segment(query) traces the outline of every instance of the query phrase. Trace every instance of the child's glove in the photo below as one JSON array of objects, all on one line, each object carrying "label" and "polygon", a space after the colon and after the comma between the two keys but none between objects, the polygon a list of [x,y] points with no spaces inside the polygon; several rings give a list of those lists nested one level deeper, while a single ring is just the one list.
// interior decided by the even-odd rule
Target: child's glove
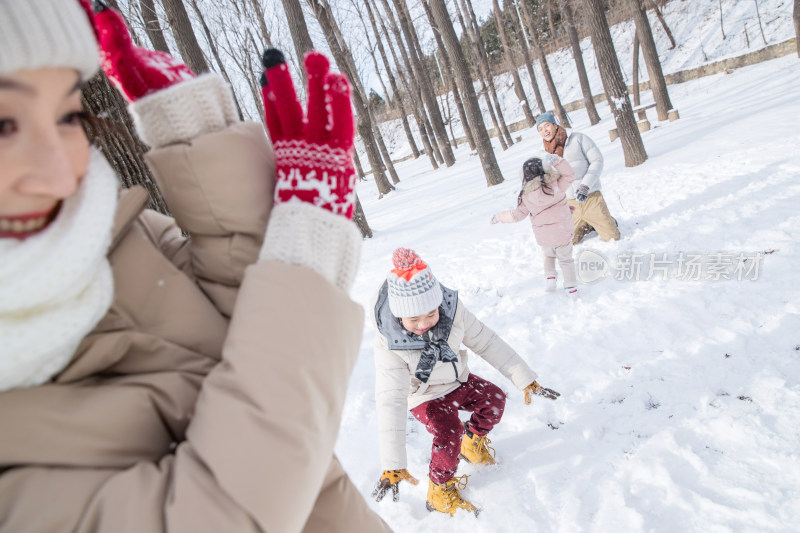
[{"label": "child's glove", "polygon": [[392,500],[395,502],[399,501],[399,485],[400,481],[405,480],[414,485],[418,485],[418,480],[411,475],[406,469],[401,469],[397,470],[387,470],[383,472],[371,495],[377,502],[381,501],[390,487],[392,491]]},{"label": "child's glove", "polygon": [[496,216],[497,215],[492,215],[492,217],[490,223],[493,224],[497,224],[499,221]]},{"label": "child's glove", "polygon": [[556,154],[547,153],[542,156],[542,164],[543,170],[547,173],[552,172],[556,164],[557,164],[563,159]]},{"label": "child's glove", "polygon": [[296,201],[306,202],[352,220],[355,196],[353,191],[356,177],[353,160],[354,120],[350,104],[350,85],[342,74],[329,73],[329,62],[324,55],[313,51],[307,54],[304,62],[308,84],[308,104],[305,118],[283,55],[278,49],[267,49],[262,58],[266,71],[261,81],[267,127],[274,146],[276,166],[275,204]]},{"label": "child's glove", "polygon": [[589,188],[587,185],[580,185],[576,192],[576,199],[579,203],[583,203],[587,201]]},{"label": "child's glove", "polygon": [[168,54],[136,47],[132,43],[127,27],[121,15],[101,2],[97,2],[99,11],[94,15],[94,26],[98,36],[102,68],[108,77],[130,101],[135,101],[143,97],[176,84],[182,81],[194,78],[194,73],[185,65]]},{"label": "child's glove", "polygon": [[541,396],[547,399],[556,400],[561,394],[549,388],[542,388],[535,380],[531,384],[524,389],[524,401],[526,405],[530,405],[532,402],[532,396],[534,395]]}]

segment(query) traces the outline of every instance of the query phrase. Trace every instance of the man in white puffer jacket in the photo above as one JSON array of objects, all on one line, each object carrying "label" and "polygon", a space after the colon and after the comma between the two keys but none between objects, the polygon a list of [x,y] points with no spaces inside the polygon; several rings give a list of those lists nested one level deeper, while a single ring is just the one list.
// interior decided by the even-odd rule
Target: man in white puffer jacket
[{"label": "man in white puffer jacket", "polygon": [[575,180],[566,192],[568,204],[573,208],[572,212],[574,227],[573,246],[580,241],[594,228],[603,241],[619,240],[620,234],[616,220],[611,216],[601,191],[600,175],[603,168],[603,156],[592,139],[587,135],[574,131],[569,135],[561,126],[557,125],[553,113],[547,112],[538,116],[536,122],[537,129],[542,137],[545,150],[549,153],[554,153],[566,159],[575,172]]}]

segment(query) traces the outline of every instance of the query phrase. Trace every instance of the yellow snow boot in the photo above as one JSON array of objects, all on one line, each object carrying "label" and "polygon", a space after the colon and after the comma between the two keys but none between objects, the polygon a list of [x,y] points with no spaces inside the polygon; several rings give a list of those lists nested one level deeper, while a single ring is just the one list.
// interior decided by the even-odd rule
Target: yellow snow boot
[{"label": "yellow snow boot", "polygon": [[459,490],[463,490],[466,485],[468,476],[464,475],[459,477],[454,477],[443,484],[439,485],[430,480],[427,496],[426,509],[431,512],[436,511],[453,515],[459,508],[473,513],[477,516],[479,512],[475,506],[461,497]]},{"label": "yellow snow boot", "polygon": [[476,464],[495,464],[495,450],[490,446],[491,440],[486,436],[480,436],[473,434],[467,427],[465,433],[462,438],[460,456],[468,462]]}]

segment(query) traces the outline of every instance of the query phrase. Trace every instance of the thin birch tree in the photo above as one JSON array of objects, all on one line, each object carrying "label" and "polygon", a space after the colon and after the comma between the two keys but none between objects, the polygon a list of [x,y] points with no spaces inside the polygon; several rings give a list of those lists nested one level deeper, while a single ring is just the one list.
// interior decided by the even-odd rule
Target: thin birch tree
[{"label": "thin birch tree", "polygon": [[430,0],[431,12],[439,29],[452,65],[454,66],[457,82],[465,101],[465,108],[476,143],[476,147],[488,185],[492,186],[503,182],[503,177],[498,165],[482,115],[471,77],[467,67],[467,63],[464,56],[444,0]]},{"label": "thin birch tree", "polygon": [[603,0],[582,0],[588,23],[601,77],[609,100],[621,142],[626,166],[636,166],[646,161],[647,155],[635,120],[626,86],[605,15]]},{"label": "thin birch tree", "polygon": [[560,100],[544,51],[538,38],[539,29],[531,13],[525,0],[521,0],[522,10],[524,16],[525,16],[535,54],[539,60],[540,66],[552,100],[555,114],[563,127],[570,128],[570,122]]},{"label": "thin birch tree", "polygon": [[647,15],[639,0],[628,0],[636,28],[636,34],[641,46],[649,78],[650,86],[656,105],[658,120],[667,120],[669,111],[672,107],[663,72]]},{"label": "thin birch tree", "polygon": [[506,32],[503,14],[500,9],[498,0],[493,0],[493,8],[494,18],[504,51],[504,55],[507,67],[512,76],[514,86],[514,90],[519,102],[522,107],[525,118],[526,127],[530,127],[534,125],[535,121],[528,100],[527,96],[524,91],[517,67],[513,57],[513,50]]},{"label": "thin birch tree", "polygon": [[[380,55],[390,86],[392,93],[392,107],[396,108],[400,115],[402,125],[415,160],[420,154],[409,125],[406,108],[403,99],[396,81],[391,69],[376,21],[374,13],[370,2],[366,0],[363,4],[366,10],[375,39],[375,45]],[[376,59],[375,69],[376,74],[380,77],[378,64]],[[365,26],[365,34],[367,34],[366,23]],[[361,14],[359,10],[359,18]]]},{"label": "thin birch tree", "polygon": [[571,0],[564,0],[561,5],[562,9],[562,14],[567,24],[567,30],[582,92],[584,105],[590,120],[590,124],[594,125],[600,122],[600,118],[595,105],[584,62],[576,24],[573,15]]},{"label": "thin birch tree", "polygon": [[179,50],[182,59],[191,70],[197,74],[207,72],[210,70],[204,54],[198,43],[189,17],[183,2],[183,0],[161,0],[171,29]]},{"label": "thin birch tree", "polygon": [[417,52],[418,47],[416,38],[408,12],[405,0],[392,0],[395,8],[402,32],[405,38],[413,71],[418,80],[423,100],[428,110],[431,125],[446,166],[450,167],[456,162],[444,125],[440,110],[431,85],[430,79]]}]

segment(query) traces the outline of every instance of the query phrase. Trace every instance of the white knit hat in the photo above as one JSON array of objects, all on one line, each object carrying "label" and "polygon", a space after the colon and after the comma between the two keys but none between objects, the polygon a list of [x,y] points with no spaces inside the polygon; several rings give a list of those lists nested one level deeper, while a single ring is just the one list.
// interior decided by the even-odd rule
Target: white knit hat
[{"label": "white knit hat", "polygon": [[87,15],[77,0],[0,0],[0,75],[22,70],[30,70],[45,67],[66,67],[76,69],[84,81],[92,77],[99,67],[99,58],[97,42]]},{"label": "white knit hat", "polygon": [[402,248],[398,248],[393,255],[393,263],[395,267],[387,276],[388,288],[388,298],[390,309],[393,315],[398,318],[419,316],[430,312],[438,307],[442,302],[443,294],[439,283],[432,274],[431,270],[413,250]]}]

